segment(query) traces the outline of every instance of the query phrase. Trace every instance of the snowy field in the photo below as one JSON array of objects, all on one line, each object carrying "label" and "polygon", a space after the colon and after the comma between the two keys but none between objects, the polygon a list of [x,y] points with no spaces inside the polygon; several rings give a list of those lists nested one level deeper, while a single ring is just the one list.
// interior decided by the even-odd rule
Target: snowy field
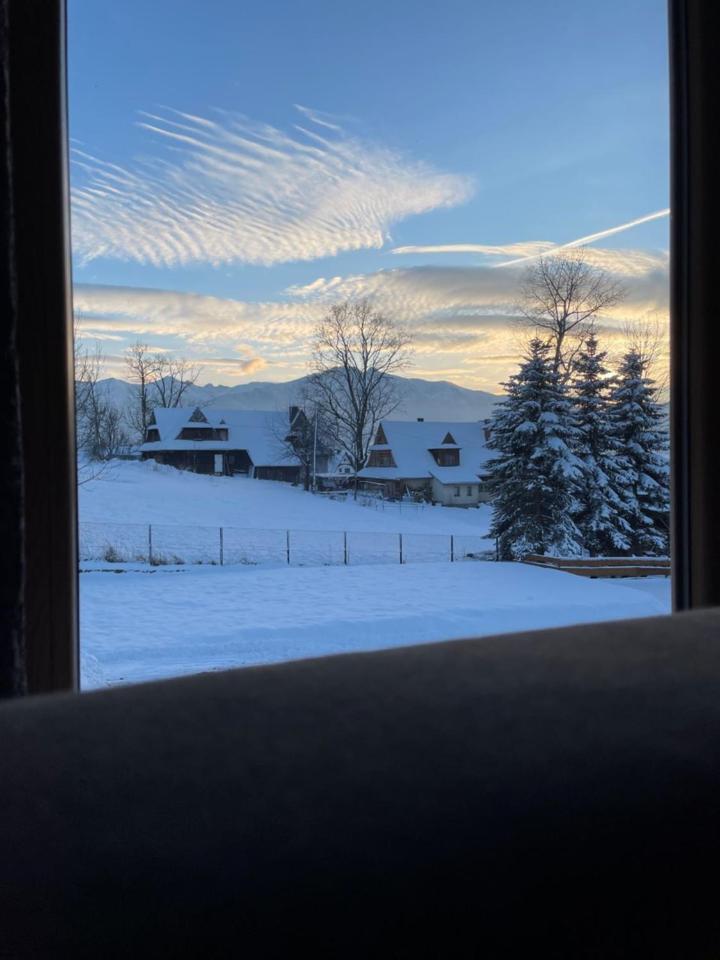
[{"label": "snowy field", "polygon": [[172,524],[261,529],[291,529],[311,531],[401,532],[435,534],[486,534],[491,512],[486,505],[469,510],[420,504],[381,504],[366,506],[351,501],[332,500],[326,495],[316,496],[286,483],[231,477],[203,476],[146,461],[116,461],[102,478],[82,485],[79,489],[80,522],[159,524]]},{"label": "snowy field", "polygon": [[[470,561],[328,567],[258,566],[169,566],[85,564],[81,578],[81,638],[83,685],[87,689],[110,683],[138,682],[194,672],[526,629],[670,612],[668,580],[590,580],[557,571],[521,565]],[[386,533],[481,534],[487,529],[489,509],[464,510],[439,507],[377,509],[316,497],[282,483],[196,476],[151,464],[121,463],[103,479],[80,487],[81,521],[124,523],[191,523],[261,528],[286,526],[296,530],[342,530]]]}]

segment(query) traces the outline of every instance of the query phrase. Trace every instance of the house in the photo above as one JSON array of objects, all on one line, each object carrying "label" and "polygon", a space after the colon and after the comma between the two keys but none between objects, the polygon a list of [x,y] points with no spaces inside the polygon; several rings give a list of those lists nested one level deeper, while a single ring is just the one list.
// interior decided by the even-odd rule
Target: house
[{"label": "house", "polygon": [[[291,406],[287,412],[230,410],[215,408],[156,408],[147,429],[145,441],[140,448],[142,458],[200,473],[222,475],[239,475],[255,478],[297,482],[303,479],[302,461],[292,450],[294,439],[307,432],[305,415],[299,407]],[[326,466],[320,454],[317,470]]]},{"label": "house", "polygon": [[486,444],[486,425],[483,421],[461,422],[418,421],[381,421],[369,452],[367,464],[357,476],[368,485],[380,483],[386,496],[395,499],[409,493],[449,506],[472,506],[490,499],[480,478],[485,464],[491,455]]}]

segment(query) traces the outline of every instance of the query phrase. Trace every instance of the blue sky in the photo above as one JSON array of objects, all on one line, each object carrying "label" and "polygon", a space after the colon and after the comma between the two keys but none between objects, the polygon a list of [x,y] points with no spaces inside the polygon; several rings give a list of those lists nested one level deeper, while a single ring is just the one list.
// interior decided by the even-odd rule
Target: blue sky
[{"label": "blue sky", "polygon": [[[494,390],[513,365],[518,345],[505,319],[513,313],[513,294],[522,266],[497,266],[541,251],[540,242],[561,244],[634,221],[668,207],[668,137],[666,12],[664,0],[553,2],[463,0],[342,3],[320,0],[250,3],[174,0],[69,0],[69,95],[73,160],[76,305],[83,337],[102,339],[111,371],[119,373],[122,350],[137,337],[203,363],[205,381],[285,380],[304,373],[311,327],[331,298],[368,295],[416,332],[415,374]],[[598,239],[588,248],[601,266],[624,277],[630,293],[623,312],[608,323],[665,315],[668,219],[661,217]]]}]

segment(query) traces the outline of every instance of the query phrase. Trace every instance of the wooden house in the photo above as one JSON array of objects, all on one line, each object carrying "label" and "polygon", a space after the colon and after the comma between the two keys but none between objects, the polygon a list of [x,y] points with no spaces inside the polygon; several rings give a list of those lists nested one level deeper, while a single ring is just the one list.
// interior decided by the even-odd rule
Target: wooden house
[{"label": "wooden house", "polygon": [[370,450],[366,466],[358,474],[361,481],[382,485],[385,495],[394,500],[408,493],[448,506],[473,506],[490,499],[481,479],[484,465],[491,455],[486,445],[486,425],[483,421],[463,422],[418,421],[382,421],[379,425]]},{"label": "wooden house", "polygon": [[299,407],[290,407],[287,412],[230,410],[215,408],[160,408],[155,408],[141,450],[142,459],[151,459],[177,468],[205,474],[246,476],[252,478],[299,482],[303,479],[301,461],[292,451],[293,436],[300,433],[301,422],[306,416]]}]

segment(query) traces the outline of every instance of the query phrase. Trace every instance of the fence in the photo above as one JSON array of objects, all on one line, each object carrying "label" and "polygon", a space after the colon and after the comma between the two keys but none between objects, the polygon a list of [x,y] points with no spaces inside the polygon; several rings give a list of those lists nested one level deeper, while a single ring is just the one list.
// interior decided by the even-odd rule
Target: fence
[{"label": "fence", "polygon": [[671,576],[671,565],[669,557],[603,557],[581,558],[561,558],[545,555],[529,554],[523,561],[531,565],[552,567],[576,575],[593,578],[636,578],[652,576]]},{"label": "fence", "polygon": [[314,531],[150,524],[124,524],[84,522],[79,524],[79,555],[81,561],[114,563],[137,562],[156,565],[175,564],[272,564],[307,566],[480,560],[495,559],[484,536],[350,531]]}]

